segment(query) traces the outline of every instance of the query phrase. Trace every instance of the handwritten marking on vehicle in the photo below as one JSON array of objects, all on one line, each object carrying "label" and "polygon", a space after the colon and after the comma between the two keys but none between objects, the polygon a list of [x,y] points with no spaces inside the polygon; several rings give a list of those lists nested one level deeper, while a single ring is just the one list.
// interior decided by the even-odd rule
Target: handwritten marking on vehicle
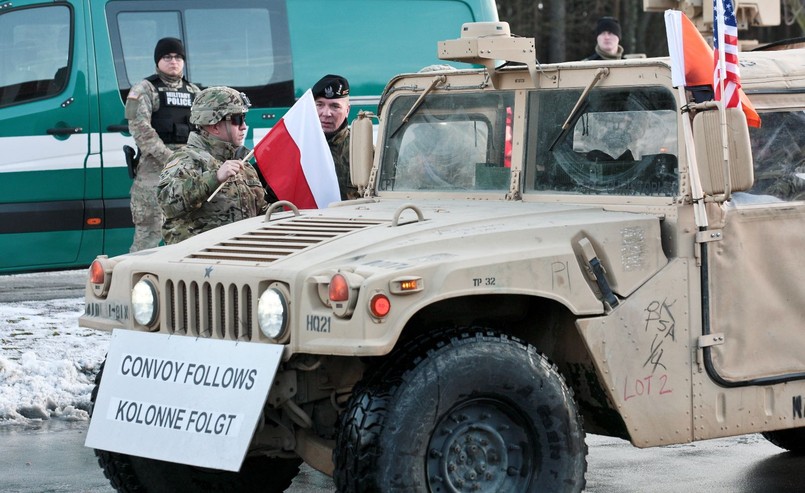
[{"label": "handwritten marking on vehicle", "polygon": [[[623,396],[625,401],[635,397],[662,395],[674,392],[668,385],[668,374],[662,374],[658,376],[652,375],[631,380],[628,376],[624,383],[624,391]],[[654,384],[652,388],[652,381]]]},{"label": "handwritten marking on vehicle", "polygon": [[669,337],[672,342],[675,342],[675,318],[672,309],[677,300],[669,302],[667,298],[661,301],[657,300],[652,301],[644,310],[646,314],[645,319],[645,327],[644,332],[649,333],[654,333],[654,337],[650,347],[649,355],[642,366],[650,366],[653,374],[660,367],[665,370],[667,369],[662,360],[664,352],[663,344]]}]

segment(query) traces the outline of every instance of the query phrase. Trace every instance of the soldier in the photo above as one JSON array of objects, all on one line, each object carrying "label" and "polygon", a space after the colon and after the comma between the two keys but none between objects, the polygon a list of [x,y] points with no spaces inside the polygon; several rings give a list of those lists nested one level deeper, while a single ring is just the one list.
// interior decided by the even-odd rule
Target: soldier
[{"label": "soldier", "polygon": [[[173,244],[216,227],[254,216],[266,210],[265,191],[254,168],[241,160],[248,152],[242,145],[246,134],[245,116],[250,105],[247,96],[228,87],[212,87],[204,90],[195,99],[191,108],[190,123],[197,126],[197,130],[191,132],[186,147],[174,153],[162,171],[158,187],[158,199],[165,217],[162,232],[166,244]],[[223,182],[223,188],[211,199],[207,200]]]},{"label": "soldier", "polygon": [[351,185],[349,155],[350,137],[347,119],[350,110],[349,99],[349,85],[346,79],[338,75],[328,74],[319,80],[312,88],[312,94],[315,100],[318,116],[333,158],[342,201],[359,197],[357,188]]},{"label": "soldier", "polygon": [[125,113],[130,131],[140,151],[139,163],[128,163],[134,179],[130,192],[132,220],[135,226],[135,232],[130,252],[158,246],[162,239],[161,231],[163,219],[157,199],[157,186],[161,170],[173,151],[183,146],[187,141],[190,130],[189,119],[192,100],[201,89],[184,79],[185,51],[181,39],[167,37],[157,41],[154,53],[156,73],[133,86],[127,97]]},{"label": "soldier", "polygon": [[595,52],[583,60],[609,60],[620,59],[623,57],[624,49],[619,43],[621,38],[621,27],[618,19],[608,16],[599,18],[595,29],[596,41]]}]

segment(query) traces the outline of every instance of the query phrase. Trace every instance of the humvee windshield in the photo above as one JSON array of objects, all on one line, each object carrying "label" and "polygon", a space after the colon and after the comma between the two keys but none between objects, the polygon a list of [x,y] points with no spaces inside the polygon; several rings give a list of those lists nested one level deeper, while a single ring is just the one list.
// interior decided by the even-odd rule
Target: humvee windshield
[{"label": "humvee windshield", "polygon": [[385,138],[380,174],[379,191],[413,191],[417,190],[442,191],[474,190],[483,191],[505,191],[509,188],[510,164],[506,155],[507,115],[511,115],[514,94],[508,92],[488,92],[471,94],[428,94],[416,109],[403,121],[416,101],[418,96],[405,96],[393,100],[387,127],[389,131]]},{"label": "humvee windshield", "polygon": [[[614,89],[594,89],[576,112],[572,111],[581,94],[581,89],[532,91],[529,97],[525,164],[526,176],[525,191],[624,195],[675,196],[678,192],[678,139],[676,102],[671,92],[662,86]],[[392,100],[380,171],[379,191],[411,191],[420,190],[443,191],[507,191],[510,181],[510,160],[507,152],[510,148],[513,93],[500,91],[469,94],[430,94],[408,115],[418,96],[405,96]]]},{"label": "humvee windshield", "polygon": [[574,113],[573,109],[581,97],[582,89],[533,91],[528,98],[528,118],[526,146],[526,191],[544,192],[553,191],[567,193],[660,196],[674,196],[678,190],[678,175],[677,114],[675,100],[671,92],[661,86],[616,89],[594,89]]}]

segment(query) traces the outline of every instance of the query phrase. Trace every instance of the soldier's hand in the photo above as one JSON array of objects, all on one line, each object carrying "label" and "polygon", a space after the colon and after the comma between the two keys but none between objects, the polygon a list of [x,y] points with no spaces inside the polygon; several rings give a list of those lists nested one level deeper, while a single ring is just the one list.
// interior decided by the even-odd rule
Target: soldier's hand
[{"label": "soldier's hand", "polygon": [[219,183],[223,183],[229,179],[229,178],[233,177],[239,173],[243,166],[243,161],[237,160],[227,160],[220,166],[216,173],[216,177]]}]

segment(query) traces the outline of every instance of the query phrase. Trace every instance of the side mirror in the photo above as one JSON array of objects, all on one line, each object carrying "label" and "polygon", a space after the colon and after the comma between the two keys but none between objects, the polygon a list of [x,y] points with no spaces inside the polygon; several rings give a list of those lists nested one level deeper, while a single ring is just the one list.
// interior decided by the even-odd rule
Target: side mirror
[{"label": "side mirror", "polygon": [[725,195],[723,200],[727,200],[732,192],[749,190],[754,182],[753,160],[747,120],[742,110],[738,108],[726,108],[726,138],[729,151],[729,160],[725,170],[723,147],[725,135],[722,130],[720,112],[715,110],[704,111],[696,114],[693,121],[695,151],[703,191],[705,195]]},{"label": "side mirror", "polygon": [[362,191],[368,186],[371,170],[373,165],[374,149],[374,145],[372,117],[376,116],[370,112],[361,111],[351,125],[350,138],[350,173],[352,185]]}]

